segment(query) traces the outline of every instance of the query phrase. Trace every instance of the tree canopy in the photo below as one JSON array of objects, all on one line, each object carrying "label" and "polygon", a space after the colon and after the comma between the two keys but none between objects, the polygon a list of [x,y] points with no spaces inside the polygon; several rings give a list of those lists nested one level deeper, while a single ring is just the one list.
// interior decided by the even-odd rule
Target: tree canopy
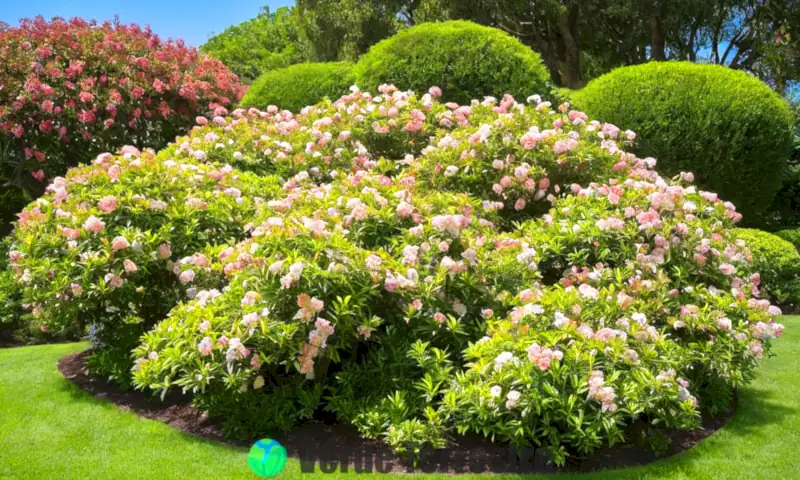
[{"label": "tree canopy", "polygon": [[753,73],[783,95],[795,87],[800,77],[800,0],[476,0],[468,2],[457,0],[297,0],[294,8],[281,8],[272,13],[266,8],[254,19],[229,29],[209,40],[202,50],[221,59],[247,80],[265,71],[304,61],[354,61],[374,44],[404,28],[424,22],[463,19],[498,28],[517,37],[541,55],[555,83],[563,87],[580,88],[589,80],[619,66],[666,60],[684,60],[719,64]]}]

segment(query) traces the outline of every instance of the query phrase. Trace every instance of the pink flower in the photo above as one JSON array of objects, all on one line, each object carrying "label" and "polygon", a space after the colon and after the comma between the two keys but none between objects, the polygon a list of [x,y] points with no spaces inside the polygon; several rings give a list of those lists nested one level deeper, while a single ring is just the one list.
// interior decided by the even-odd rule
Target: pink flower
[{"label": "pink flower", "polygon": [[433,317],[434,321],[440,324],[443,324],[446,320],[446,318],[444,314],[440,312],[436,312]]},{"label": "pink flower", "polygon": [[187,284],[192,282],[195,278],[195,274],[193,270],[186,270],[180,274],[179,278],[182,284]]},{"label": "pink flower", "polygon": [[83,226],[87,230],[94,233],[98,233],[103,231],[105,227],[105,223],[98,218],[92,215],[85,222]]},{"label": "pink flower", "polygon": [[199,342],[198,347],[199,352],[203,356],[207,356],[211,355],[212,351],[213,344],[210,337],[206,336]]},{"label": "pink flower", "polygon": [[725,276],[730,276],[736,273],[736,269],[733,265],[726,263],[719,265],[719,269]]},{"label": "pink flower", "polygon": [[116,251],[130,247],[130,243],[125,237],[121,236],[116,236],[112,241],[112,251]]},{"label": "pink flower", "polygon": [[106,196],[101,199],[98,205],[99,210],[105,213],[110,213],[114,211],[117,207],[117,201],[116,197],[112,196]]},{"label": "pink flower", "polygon": [[124,280],[120,277],[112,273],[108,273],[104,278],[107,284],[113,289],[119,288],[124,284]]},{"label": "pink flower", "polygon": [[64,228],[60,231],[62,235],[69,240],[76,240],[81,237],[80,236],[81,233],[79,229],[73,228]]},{"label": "pink flower", "polygon": [[204,126],[208,124],[208,119],[205,117],[201,116],[197,116],[195,120],[198,125]]},{"label": "pink flower", "polygon": [[165,243],[160,245],[159,244],[158,251],[160,258],[165,259],[171,257],[172,255],[171,247],[169,243]]},{"label": "pink flower", "polygon": [[435,86],[433,86],[429,88],[428,93],[433,97],[439,97],[442,95],[442,91],[439,87]]},{"label": "pink flower", "polygon": [[397,217],[404,218],[409,216],[413,213],[414,207],[406,202],[402,200],[398,205],[396,209]]},{"label": "pink flower", "polygon": [[138,269],[137,265],[132,261],[129,259],[125,259],[123,263],[125,271],[128,273],[134,273],[139,270]]}]

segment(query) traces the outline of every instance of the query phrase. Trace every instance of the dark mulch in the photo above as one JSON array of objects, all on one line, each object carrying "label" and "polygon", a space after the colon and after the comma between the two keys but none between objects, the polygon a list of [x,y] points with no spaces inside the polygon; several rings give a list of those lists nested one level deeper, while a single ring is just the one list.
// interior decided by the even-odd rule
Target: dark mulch
[{"label": "dark mulch", "polygon": [[[518,450],[507,445],[496,444],[480,436],[467,436],[454,438],[447,449],[425,451],[417,468],[413,468],[409,460],[395,456],[382,442],[360,438],[354,427],[346,425],[330,425],[319,422],[311,422],[300,425],[288,434],[273,437],[285,446],[291,457],[300,459],[302,471],[319,471],[332,473],[338,469],[342,471],[392,473],[411,472],[440,473],[529,473],[584,472],[644,464],[674,455],[693,446],[725,425],[735,411],[735,403],[728,412],[714,417],[705,416],[701,429],[689,431],[672,431],[667,434],[672,441],[665,454],[657,455],[649,447],[633,444],[604,448],[585,458],[573,458],[565,467],[557,468],[548,464],[549,457],[546,449]],[[188,397],[178,394],[167,395],[164,400],[154,399],[140,392],[122,390],[100,378],[89,376],[84,367],[89,351],[62,357],[57,366],[65,377],[93,396],[115,403],[120,409],[133,412],[143,417],[161,421],[190,434],[237,446],[249,447],[250,443],[234,442],[225,440],[220,426],[208,420],[206,415],[190,405]]]}]

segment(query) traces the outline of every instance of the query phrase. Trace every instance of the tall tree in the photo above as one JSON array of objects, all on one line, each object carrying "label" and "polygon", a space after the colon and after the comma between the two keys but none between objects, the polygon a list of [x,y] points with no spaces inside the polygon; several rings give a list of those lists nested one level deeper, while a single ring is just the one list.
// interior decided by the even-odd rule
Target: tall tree
[{"label": "tall tree", "polygon": [[303,39],[295,16],[291,8],[283,7],[272,12],[268,7],[264,7],[255,18],[227,28],[221,33],[213,36],[202,46],[200,50],[222,61],[243,80],[249,83],[264,72],[280,68],[309,59],[309,52]]},{"label": "tall tree", "polygon": [[354,61],[373,44],[393,34],[405,25],[414,23],[414,14],[417,2],[412,0],[297,0],[296,9],[300,25],[316,59],[322,61],[347,60]]}]

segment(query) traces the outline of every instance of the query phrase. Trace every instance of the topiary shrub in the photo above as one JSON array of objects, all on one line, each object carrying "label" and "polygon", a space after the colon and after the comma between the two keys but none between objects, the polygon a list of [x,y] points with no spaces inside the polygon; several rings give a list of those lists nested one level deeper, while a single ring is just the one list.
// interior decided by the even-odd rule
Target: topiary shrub
[{"label": "topiary shrub", "polygon": [[776,232],[775,231],[775,235],[792,244],[798,249],[800,250],[800,229],[794,229],[792,230],[784,230]]},{"label": "topiary shrub", "polygon": [[[250,110],[232,124],[199,128],[171,154],[221,160],[230,155],[241,168],[276,173],[285,179],[283,195],[268,203],[249,223],[249,239],[208,248],[178,264],[175,272],[198,291],[143,337],[135,351],[134,382],[137,388],[162,394],[176,388],[191,393],[197,406],[223,422],[228,435],[250,439],[280,431],[325,412],[354,425],[367,437],[384,439],[395,451],[419,454],[423,445],[444,446],[449,434],[470,432],[519,445],[549,447],[557,464],[627,438],[632,424],[644,424],[656,435],[663,429],[699,426],[701,412],[727,409],[734,388],[745,385],[783,327],[775,321],[781,309],[753,296],[759,282],[745,246],[730,230],[741,217],[730,203],[692,185],[688,172],[666,179],[653,170],[654,162],[626,152],[634,135],[561,104],[556,110],[546,101],[523,106],[509,96],[459,106],[383,86],[378,96],[356,91],[336,101],[305,108],[299,113]],[[390,137],[390,154],[375,155],[373,148],[385,149],[380,136]]]},{"label": "topiary shrub", "polygon": [[353,83],[352,64],[345,62],[333,62],[329,63],[305,63],[267,72],[260,76],[250,87],[240,103],[241,107],[253,107],[265,109],[272,104],[291,111],[297,111],[307,105],[316,103],[327,97],[332,99],[336,99],[345,94]]},{"label": "topiary shrub", "polygon": [[513,37],[497,29],[482,26],[466,21],[449,21],[440,23],[425,23],[401,31],[397,34],[374,45],[360,59],[355,68],[356,82],[362,88],[373,89],[384,83],[394,84],[401,88],[424,91],[431,85],[437,85],[443,91],[443,99],[463,103],[488,95],[501,96],[507,93],[523,99],[530,95],[548,93],[550,89],[549,74],[539,55]]},{"label": "topiary shrub", "polygon": [[11,238],[8,258],[22,291],[22,302],[30,306],[34,326],[54,334],[81,335],[87,326],[96,351],[89,364],[94,372],[104,374],[125,385],[130,377],[130,352],[140,335],[165,316],[176,303],[187,294],[185,280],[174,273],[175,262],[198,251],[209,244],[222,243],[244,238],[246,225],[261,204],[277,194],[279,187],[276,177],[260,177],[223,166],[215,166],[185,159],[177,162],[166,156],[125,146],[120,155],[102,154],[89,166],[70,169],[66,177],[56,177],[45,195],[24,209]]},{"label": "topiary shrub", "polygon": [[638,134],[635,152],[641,156],[651,156],[658,159],[658,170],[669,176],[684,171],[693,171],[699,185],[715,191],[724,199],[734,202],[750,224],[759,224],[759,214],[767,208],[781,185],[791,142],[792,114],[785,101],[767,86],[749,74],[719,66],[680,62],[653,62],[643,65],[619,68],[590,82],[585,88],[572,94],[573,102],[590,115],[626,128],[635,128]]},{"label": "topiary shrub", "polygon": [[[163,41],[149,30],[133,25],[107,22],[100,24],[75,18],[68,21],[56,18],[49,22],[38,17],[24,20],[16,27],[0,24],[0,127],[0,183],[24,189],[35,198],[42,193],[47,182],[81,161],[128,144],[144,147],[160,148],[192,125],[196,116],[219,107],[230,107],[241,97],[242,89],[236,76],[217,60],[199,56],[196,50],[180,42]],[[4,203],[0,207],[2,219],[17,213],[19,205]]]},{"label": "topiary shrub", "polygon": [[800,303],[800,255],[792,242],[789,238],[797,240],[799,236],[790,234],[777,235],[754,229],[736,229],[734,233],[736,237],[744,241],[752,257],[753,264],[760,273],[764,291],[771,298],[775,299],[780,303],[793,306]]}]

